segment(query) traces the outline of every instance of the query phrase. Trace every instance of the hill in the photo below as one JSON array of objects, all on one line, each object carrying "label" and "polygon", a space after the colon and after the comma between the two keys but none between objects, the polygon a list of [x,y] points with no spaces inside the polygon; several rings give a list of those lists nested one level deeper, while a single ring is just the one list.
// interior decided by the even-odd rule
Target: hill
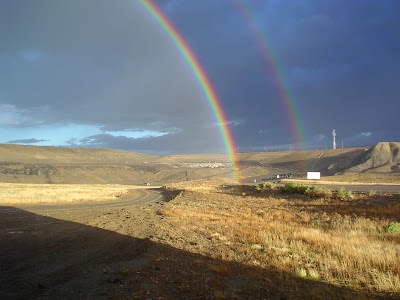
[{"label": "hill", "polygon": [[[0,145],[0,182],[16,183],[93,184],[118,184],[141,185],[148,183],[155,185],[162,185],[170,183],[201,179],[232,178],[232,165],[227,154],[202,154],[168,155],[160,156],[106,149],[50,147],[11,145]],[[276,175],[292,173],[300,175],[308,171],[320,171],[322,176],[328,176],[347,173],[363,173],[367,172],[394,173],[400,173],[399,162],[399,151],[400,143],[381,143],[370,149],[359,148],[339,149],[330,149],[306,151],[242,153],[237,154],[241,180],[245,183],[249,183]]]},{"label": "hill", "polygon": [[111,165],[139,163],[156,160],[159,157],[143,154],[107,149],[80,148],[58,147],[34,146],[28,146],[5,144],[0,144],[0,162],[8,162],[30,164],[46,164],[69,165],[102,165],[107,164]]},{"label": "hill", "polygon": [[86,184],[124,184],[141,185],[148,182],[155,185],[188,180],[230,176],[232,171],[227,155],[212,155],[205,160],[204,155],[182,156],[164,156],[150,155],[107,149],[53,147],[8,145],[0,145],[0,182],[19,183],[50,183],[61,184],[68,183],[73,184],[77,183]]},{"label": "hill", "polygon": [[371,172],[380,173],[400,173],[400,142],[380,142],[370,149],[363,154],[359,156],[355,165],[345,171],[351,173]]}]

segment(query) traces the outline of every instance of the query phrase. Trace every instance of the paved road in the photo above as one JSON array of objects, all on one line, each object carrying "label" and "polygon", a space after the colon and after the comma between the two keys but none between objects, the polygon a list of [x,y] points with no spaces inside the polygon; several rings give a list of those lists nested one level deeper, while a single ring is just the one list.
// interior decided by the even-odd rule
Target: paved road
[{"label": "paved road", "polygon": [[80,210],[84,210],[96,208],[110,208],[131,206],[154,203],[161,201],[163,198],[161,192],[153,190],[147,189],[140,190],[135,190],[139,193],[134,199],[124,200],[97,202],[88,202],[77,204],[50,204],[28,205],[18,205],[18,207],[26,210],[39,212],[62,211]]}]

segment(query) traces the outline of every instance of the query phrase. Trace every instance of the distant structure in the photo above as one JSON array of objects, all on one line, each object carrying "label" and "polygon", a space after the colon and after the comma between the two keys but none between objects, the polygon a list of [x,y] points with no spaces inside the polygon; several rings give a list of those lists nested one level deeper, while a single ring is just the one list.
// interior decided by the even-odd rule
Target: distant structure
[{"label": "distant structure", "polygon": [[333,149],[336,149],[336,131],[334,128],[332,132],[333,140]]}]

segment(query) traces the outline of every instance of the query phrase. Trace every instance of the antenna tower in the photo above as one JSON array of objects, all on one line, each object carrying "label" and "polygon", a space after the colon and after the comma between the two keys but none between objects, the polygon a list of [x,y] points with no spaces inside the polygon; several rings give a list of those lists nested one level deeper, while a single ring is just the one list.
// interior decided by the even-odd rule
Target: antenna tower
[{"label": "antenna tower", "polygon": [[334,128],[332,132],[333,140],[333,149],[336,149],[336,131]]}]

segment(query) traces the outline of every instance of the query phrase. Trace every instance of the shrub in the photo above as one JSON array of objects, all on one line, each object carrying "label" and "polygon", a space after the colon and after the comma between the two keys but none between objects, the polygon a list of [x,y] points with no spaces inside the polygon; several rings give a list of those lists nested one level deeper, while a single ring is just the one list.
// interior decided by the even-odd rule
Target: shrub
[{"label": "shrub", "polygon": [[301,194],[305,194],[307,189],[309,186],[293,182],[288,182],[282,187],[282,191],[286,193],[292,194],[295,193]]},{"label": "shrub", "polygon": [[352,192],[347,190],[343,187],[339,187],[336,191],[335,195],[337,199],[344,200],[350,200],[353,196],[352,197]]},{"label": "shrub", "polygon": [[298,277],[302,278],[306,278],[307,276],[307,271],[303,268],[296,268],[295,272]]},{"label": "shrub", "polygon": [[263,182],[265,183],[261,183],[257,185],[256,189],[259,191],[273,191],[276,187],[276,185],[274,183],[270,182]]},{"label": "shrub", "polygon": [[299,194],[308,195],[312,197],[331,197],[332,195],[332,191],[328,188],[310,185],[305,185],[292,182],[291,182],[284,184],[286,185],[281,188],[283,192],[292,194],[295,193]]},{"label": "shrub", "polygon": [[390,233],[400,233],[400,222],[394,222],[390,223],[386,226],[385,225],[385,230]]},{"label": "shrub", "polygon": [[296,183],[292,182],[288,182],[290,183],[285,183],[285,185],[281,187],[281,190],[286,193],[294,193],[294,189],[296,185]]},{"label": "shrub", "polygon": [[306,194],[306,191],[311,187],[306,185],[300,184],[299,184],[296,189],[297,193],[304,194]]},{"label": "shrub", "polygon": [[332,197],[332,192],[329,188],[323,187],[312,186],[308,186],[305,192],[305,194],[310,196],[313,197],[322,197],[327,198]]}]

